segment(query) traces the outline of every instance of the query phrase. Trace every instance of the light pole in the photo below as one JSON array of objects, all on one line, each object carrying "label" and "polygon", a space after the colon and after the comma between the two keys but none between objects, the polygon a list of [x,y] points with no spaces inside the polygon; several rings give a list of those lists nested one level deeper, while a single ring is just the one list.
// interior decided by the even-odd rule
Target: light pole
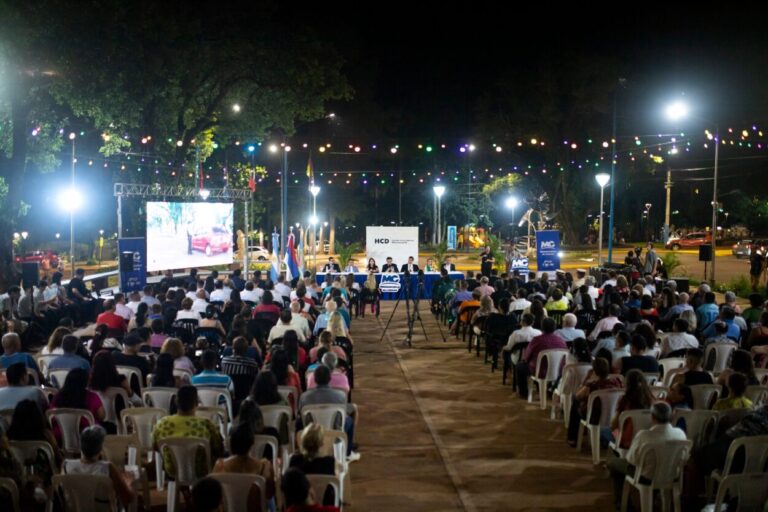
[{"label": "light pole", "polygon": [[71,278],[74,278],[75,270],[75,255],[74,242],[75,238],[74,221],[74,212],[79,206],[80,200],[80,196],[75,186],[75,165],[76,159],[75,155],[76,143],[75,145],[76,134],[73,132],[68,135],[71,142],[72,153],[71,158],[71,181],[69,191],[65,191],[61,199],[65,208],[69,210],[70,216],[70,252]]},{"label": "light pole", "polygon": [[437,200],[437,206],[435,219],[436,221],[436,242],[437,244],[441,243],[442,235],[441,222],[442,224],[441,215],[441,199],[444,193],[445,193],[446,187],[440,185],[432,187]]},{"label": "light pole", "polygon": [[602,266],[602,235],[603,231],[602,229],[603,213],[604,191],[605,187],[609,182],[611,178],[610,174],[604,173],[600,173],[595,176],[596,183],[600,186],[600,195],[599,218],[598,252],[598,266]]},{"label": "light pole", "polygon": [[[287,194],[288,154],[291,150],[290,146],[284,143],[283,142],[282,149],[283,157],[281,177],[281,208],[280,255],[284,252],[286,245],[287,217]],[[270,151],[273,153],[278,153],[279,147],[275,144],[270,145]]]},{"label": "light pole", "polygon": [[316,198],[320,191],[320,187],[313,184],[310,188],[310,192],[313,198],[312,215],[310,219],[310,223],[312,231],[311,241],[312,245],[312,264],[313,262],[312,272],[313,278],[316,273],[316,226],[318,221],[316,213]]},{"label": "light pole", "polygon": [[99,233],[99,268],[101,268],[103,252],[104,240],[104,230],[100,228]]},{"label": "light pole", "polygon": [[712,235],[711,250],[712,254],[711,267],[711,285],[715,284],[716,243],[717,233],[717,217],[718,203],[717,199],[718,185],[719,145],[720,145],[718,124],[707,120],[698,116],[690,116],[688,105],[681,101],[676,101],[666,107],[665,112],[668,119],[675,121],[688,117],[694,118],[698,120],[714,126],[715,132],[711,133],[706,129],[707,138],[714,143],[714,165],[713,188],[712,213],[712,220],[711,231]]},{"label": "light pole", "polygon": [[505,200],[505,204],[506,208],[511,210],[512,224],[511,222],[512,228],[512,236],[514,239],[514,221],[515,209],[519,202],[517,198],[512,195]]}]

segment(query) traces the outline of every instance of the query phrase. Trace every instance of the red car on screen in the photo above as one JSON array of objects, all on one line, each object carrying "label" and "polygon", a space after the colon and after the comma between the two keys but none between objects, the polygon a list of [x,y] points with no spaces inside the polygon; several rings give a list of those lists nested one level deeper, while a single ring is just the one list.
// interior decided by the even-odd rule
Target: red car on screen
[{"label": "red car on screen", "polygon": [[49,268],[56,267],[58,266],[59,260],[57,253],[49,250],[45,251],[35,251],[26,253],[23,255],[17,255],[14,260],[17,264],[33,262],[39,263],[42,267],[46,267],[46,260]]},{"label": "red car on screen", "polygon": [[674,250],[691,248],[695,248],[704,245],[710,245],[712,242],[711,232],[694,232],[680,237],[671,237],[666,244],[666,248]]},{"label": "red car on screen", "polygon": [[200,251],[204,252],[207,256],[211,256],[216,253],[228,252],[233,245],[232,236],[228,229],[222,226],[211,226],[213,227],[204,228],[196,232],[192,237],[191,244],[192,250]]}]

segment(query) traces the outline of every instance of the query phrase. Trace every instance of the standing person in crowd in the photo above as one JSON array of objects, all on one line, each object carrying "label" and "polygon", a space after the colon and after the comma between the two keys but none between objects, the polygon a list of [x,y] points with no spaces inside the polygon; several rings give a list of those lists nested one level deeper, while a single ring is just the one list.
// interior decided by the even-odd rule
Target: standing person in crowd
[{"label": "standing person in crowd", "polygon": [[491,252],[490,247],[486,246],[483,251],[481,255],[481,273],[485,278],[490,278],[492,269],[494,264],[495,260]]},{"label": "standing person in crowd", "polygon": [[653,244],[649,241],[646,246],[647,251],[646,252],[643,270],[643,274],[654,276],[656,271],[657,263],[658,258],[654,250]]},{"label": "standing person in crowd", "polygon": [[749,259],[750,271],[749,269],[751,288],[753,292],[757,292],[760,282],[761,276],[764,270],[766,259],[760,250],[752,250]]}]

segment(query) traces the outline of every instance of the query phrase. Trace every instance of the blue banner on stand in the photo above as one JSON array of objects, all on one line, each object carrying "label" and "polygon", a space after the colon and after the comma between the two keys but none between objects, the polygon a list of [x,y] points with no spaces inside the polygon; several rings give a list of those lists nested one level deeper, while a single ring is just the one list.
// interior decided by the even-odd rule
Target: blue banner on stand
[{"label": "blue banner on stand", "polygon": [[559,258],[560,244],[559,231],[549,230],[536,232],[537,266],[538,272],[548,271],[549,272],[554,271],[560,268],[560,256]]},{"label": "blue banner on stand", "polygon": [[455,250],[457,243],[457,226],[447,226],[447,250]]},{"label": "blue banner on stand", "polygon": [[120,287],[120,291],[124,293],[142,290],[146,284],[147,273],[146,268],[146,242],[145,238],[122,238],[118,240]]},{"label": "blue banner on stand", "polygon": [[529,272],[529,262],[527,258],[515,258],[511,260],[510,272],[518,271],[520,275],[527,275]]}]

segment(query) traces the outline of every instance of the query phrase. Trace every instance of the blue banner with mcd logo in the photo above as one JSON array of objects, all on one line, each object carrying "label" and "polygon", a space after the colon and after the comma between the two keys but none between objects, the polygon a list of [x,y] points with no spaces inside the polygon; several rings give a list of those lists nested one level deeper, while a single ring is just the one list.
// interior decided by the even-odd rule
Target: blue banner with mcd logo
[{"label": "blue banner with mcd logo", "polygon": [[142,290],[146,284],[147,273],[146,266],[146,242],[145,238],[120,238],[118,241],[120,285],[120,291],[124,293]]},{"label": "blue banner with mcd logo", "polygon": [[551,230],[541,230],[536,232],[537,268],[538,272],[547,271],[553,271],[560,268],[560,240],[559,231]]}]

